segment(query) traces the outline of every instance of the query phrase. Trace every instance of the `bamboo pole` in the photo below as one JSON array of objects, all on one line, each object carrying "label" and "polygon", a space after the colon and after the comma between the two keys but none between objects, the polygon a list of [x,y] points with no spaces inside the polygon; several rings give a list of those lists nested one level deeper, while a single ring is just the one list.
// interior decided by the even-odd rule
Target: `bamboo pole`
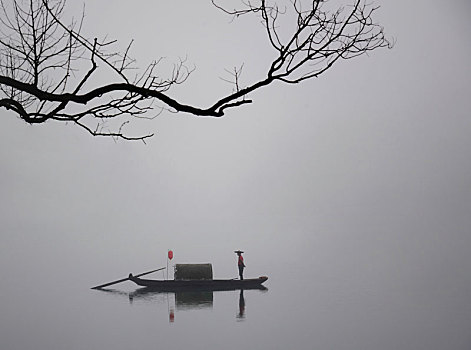
[{"label": "bamboo pole", "polygon": [[[119,283],[129,280],[129,277],[111,282],[90,288],[93,289],[100,289]],[[145,272],[137,275],[135,275],[135,277],[139,277],[155,272],[165,269],[165,267],[164,267],[150,271]]]}]

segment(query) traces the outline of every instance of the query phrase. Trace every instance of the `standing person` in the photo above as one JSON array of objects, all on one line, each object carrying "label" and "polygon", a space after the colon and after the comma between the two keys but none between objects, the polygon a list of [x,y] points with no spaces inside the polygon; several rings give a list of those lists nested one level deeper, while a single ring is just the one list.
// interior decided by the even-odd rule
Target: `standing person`
[{"label": "standing person", "polygon": [[238,265],[240,280],[243,280],[243,271],[245,267],[244,260],[242,256],[243,251],[242,251],[239,250],[234,252],[238,255]]}]

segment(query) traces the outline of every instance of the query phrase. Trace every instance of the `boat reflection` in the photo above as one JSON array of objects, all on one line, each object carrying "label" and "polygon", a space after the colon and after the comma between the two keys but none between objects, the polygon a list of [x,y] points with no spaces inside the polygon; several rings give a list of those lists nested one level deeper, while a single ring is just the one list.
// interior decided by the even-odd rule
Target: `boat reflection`
[{"label": "boat reflection", "polygon": [[174,295],[174,305],[177,310],[187,310],[207,308],[212,308],[213,304],[213,292],[201,290],[193,291],[186,290],[182,291],[170,292],[164,292],[152,290],[152,289],[143,288],[127,294],[131,303],[136,300],[150,300],[160,298],[158,297],[163,296]]},{"label": "boat reflection", "polygon": [[[223,291],[207,290],[190,290],[186,289],[169,292],[160,291],[150,288],[141,288],[131,292],[126,292],[110,289],[101,289],[101,291],[115,295],[127,296],[130,304],[141,301],[150,303],[163,304],[167,304],[167,308],[169,316],[169,323],[175,322],[175,311],[184,311],[208,309],[213,309],[214,293],[223,293]],[[240,289],[238,297],[238,309],[236,315],[236,321],[244,321],[246,316],[245,310],[246,306],[244,291],[250,289]],[[249,288],[264,292],[268,290],[266,287],[260,286],[257,288]]]}]

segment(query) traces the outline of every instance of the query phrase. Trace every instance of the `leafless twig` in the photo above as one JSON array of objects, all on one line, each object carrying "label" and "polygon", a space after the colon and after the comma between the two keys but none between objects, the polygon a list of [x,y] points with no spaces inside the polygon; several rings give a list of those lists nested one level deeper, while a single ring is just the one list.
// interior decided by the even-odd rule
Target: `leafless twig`
[{"label": "leafless twig", "polygon": [[[265,78],[243,86],[240,78],[243,66],[225,71],[230,74],[230,79],[222,79],[234,85],[232,92],[214,102],[210,107],[204,108],[181,103],[168,94],[173,86],[184,83],[194,70],[183,58],[175,64],[168,78],[159,77],[156,72],[162,59],[154,60],[147,68],[131,77],[129,73],[137,71],[136,60],[130,56],[132,40],[123,52],[114,49],[116,40],[87,39],[81,33],[83,25],[84,14],[67,24],[62,21],[66,0],[0,0],[0,106],[14,113],[29,124],[43,123],[49,120],[73,123],[93,135],[144,141],[153,134],[130,136],[125,132],[125,126],[137,118],[148,118],[157,109],[157,115],[166,110],[189,113],[197,116],[222,117],[227,110],[253,102],[247,97],[250,93],[276,81],[292,84],[320,76],[338,61],[351,59],[382,47],[391,47],[392,43],[386,39],[382,27],[374,22],[373,16],[378,7],[363,0],[344,0],[351,2],[341,7],[332,7],[329,0],[289,0],[283,5],[267,0],[242,0],[239,8],[231,9],[212,0],[217,8],[236,19],[242,16],[252,15],[258,17],[266,33],[268,41],[275,53],[275,58],[268,63]],[[103,69],[110,71],[114,77],[109,83],[96,86],[96,75]],[[85,63],[89,68],[84,70]]]}]

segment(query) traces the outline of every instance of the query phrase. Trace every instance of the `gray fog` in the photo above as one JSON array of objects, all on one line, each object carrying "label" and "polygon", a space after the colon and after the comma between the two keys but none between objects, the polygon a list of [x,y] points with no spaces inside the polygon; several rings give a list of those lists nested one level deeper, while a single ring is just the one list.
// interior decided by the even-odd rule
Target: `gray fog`
[{"label": "gray fog", "polygon": [[[471,316],[471,137],[470,1],[465,0],[445,1],[408,1],[380,1],[376,19],[395,42],[394,48],[377,50],[368,55],[339,63],[321,77],[296,85],[274,84],[252,94],[254,103],[230,110],[224,118],[205,118],[169,113],[128,126],[129,133],[155,132],[147,144],[92,137],[77,127],[52,123],[29,125],[1,109],[0,168],[0,349],[124,349],[135,348],[258,349],[469,349]],[[186,103],[207,106],[231,90],[225,70],[244,64],[242,83],[250,83],[264,75],[273,55],[258,20],[247,17],[233,22],[207,1],[159,2],[146,0],[101,2],[86,1],[85,31],[88,36],[109,34],[125,45],[134,38],[133,56],[144,66],[153,59],[163,56],[170,67],[181,56],[197,68],[188,81],[170,93]],[[130,303],[127,297],[117,294],[109,295],[88,289],[93,285],[165,265],[168,248],[176,254],[171,263],[211,262],[217,278],[237,278],[235,249],[245,250],[246,276],[268,275],[267,292],[245,293],[247,315],[243,323],[236,321],[239,293],[215,293],[213,308],[177,312],[173,323],[168,322],[167,306],[174,299],[163,295]],[[114,288],[127,292],[136,289],[129,281]],[[70,11],[80,10],[81,2],[69,3]]]}]

